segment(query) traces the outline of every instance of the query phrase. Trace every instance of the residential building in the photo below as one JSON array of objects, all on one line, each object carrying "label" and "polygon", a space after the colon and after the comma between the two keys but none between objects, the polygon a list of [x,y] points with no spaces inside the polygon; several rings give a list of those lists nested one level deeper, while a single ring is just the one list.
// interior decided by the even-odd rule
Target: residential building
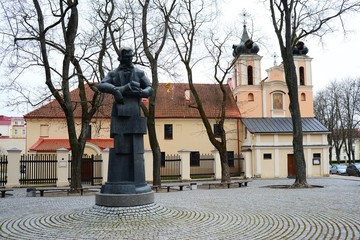
[{"label": "residential building", "polygon": [[21,150],[23,152],[25,152],[26,126],[26,125],[25,121],[23,117],[10,117],[2,115],[0,115],[0,155],[5,154],[7,154],[7,150],[13,148],[17,148]]}]

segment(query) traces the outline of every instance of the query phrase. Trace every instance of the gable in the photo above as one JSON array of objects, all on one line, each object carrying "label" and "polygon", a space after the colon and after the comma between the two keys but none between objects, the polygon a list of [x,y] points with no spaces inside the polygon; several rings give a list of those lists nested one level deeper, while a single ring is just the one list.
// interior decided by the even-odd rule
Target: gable
[{"label": "gable", "polygon": [[285,75],[283,65],[279,65],[281,66],[275,66],[270,68],[266,70],[268,77],[264,80],[267,82],[275,82],[273,81],[281,82],[285,82]]}]

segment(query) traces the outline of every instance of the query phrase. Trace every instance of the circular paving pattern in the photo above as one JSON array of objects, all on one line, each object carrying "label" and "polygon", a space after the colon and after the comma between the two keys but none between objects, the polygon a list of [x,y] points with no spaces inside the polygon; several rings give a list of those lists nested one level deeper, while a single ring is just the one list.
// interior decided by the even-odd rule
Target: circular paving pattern
[{"label": "circular paving pattern", "polygon": [[3,220],[0,224],[0,239],[360,239],[360,220],[343,217],[334,218],[328,214],[306,212],[300,213],[295,216],[278,210],[269,214],[265,212],[249,210],[234,213],[230,212],[212,212],[192,211],[183,209],[167,208],[157,204],[152,204],[144,206],[127,208],[109,208],[97,206],[87,209],[64,214],[33,215],[25,217]]}]

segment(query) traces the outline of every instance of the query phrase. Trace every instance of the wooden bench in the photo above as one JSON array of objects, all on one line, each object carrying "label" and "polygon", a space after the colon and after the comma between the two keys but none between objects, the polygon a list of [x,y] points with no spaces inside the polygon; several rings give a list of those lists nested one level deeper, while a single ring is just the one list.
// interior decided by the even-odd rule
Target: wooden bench
[{"label": "wooden bench", "polygon": [[[35,190],[33,191],[38,191],[40,192],[40,196],[42,197],[44,196],[44,192],[51,192],[62,191],[66,191],[68,196],[72,188],[68,187],[37,187],[33,189]],[[101,187],[102,186],[84,186],[81,188],[79,188],[81,196],[84,194],[84,191],[99,191]]]},{"label": "wooden bench", "polygon": [[4,198],[6,194],[7,191],[13,191],[13,189],[11,188],[0,188],[1,194],[1,198]]},{"label": "wooden bench", "polygon": [[167,189],[167,193],[168,191],[169,193],[171,188],[175,188],[179,190],[180,191],[181,191],[185,188],[183,187],[190,187],[190,183],[173,183],[171,184],[161,185],[161,188],[165,188]]},{"label": "wooden bench", "polygon": [[150,187],[152,188],[151,189],[155,191],[155,192],[159,192],[157,191],[162,187],[158,185],[154,185]]},{"label": "wooden bench", "polygon": [[83,187],[79,189],[80,191],[80,193],[82,196],[85,191],[93,192],[91,191],[96,191],[96,192],[100,191],[101,187],[101,185],[98,185],[94,186],[83,186]]},{"label": "wooden bench", "polygon": [[207,183],[204,185],[208,185],[209,189],[211,189],[211,186],[227,186],[227,188],[230,188],[231,185],[237,184],[239,186],[237,187],[242,187],[242,184],[244,184],[244,186],[247,186],[250,181],[251,183],[251,180],[235,180],[231,182],[220,183],[216,182],[218,183]]},{"label": "wooden bench", "polygon": [[68,196],[71,189],[69,188],[71,187],[37,187],[32,190],[36,192],[38,191],[40,192],[40,196],[42,197],[44,196],[44,192],[49,192],[66,191]]},{"label": "wooden bench", "polygon": [[250,180],[244,179],[246,180],[236,180],[232,181],[232,183],[237,184],[238,184],[239,187],[243,186],[241,185],[244,184],[244,186],[247,186],[249,182],[253,182]]}]

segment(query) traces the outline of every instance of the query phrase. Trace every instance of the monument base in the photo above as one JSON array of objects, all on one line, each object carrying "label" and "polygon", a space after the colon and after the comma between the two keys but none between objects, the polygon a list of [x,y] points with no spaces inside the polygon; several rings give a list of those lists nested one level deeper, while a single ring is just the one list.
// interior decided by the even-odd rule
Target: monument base
[{"label": "monument base", "polygon": [[148,193],[130,194],[113,194],[97,193],[95,197],[95,204],[100,206],[111,207],[129,207],[146,205],[154,203],[154,192],[146,192]]}]

